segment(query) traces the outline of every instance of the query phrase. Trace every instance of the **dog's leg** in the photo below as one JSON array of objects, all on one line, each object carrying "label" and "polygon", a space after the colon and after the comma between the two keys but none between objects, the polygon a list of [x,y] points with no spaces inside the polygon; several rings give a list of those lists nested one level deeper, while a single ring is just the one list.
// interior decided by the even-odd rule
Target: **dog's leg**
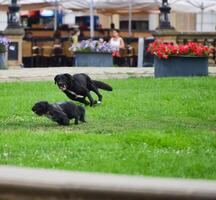
[{"label": "dog's leg", "polygon": [[90,102],[90,106],[93,106],[94,102],[95,102],[90,93],[89,91],[87,94],[87,96]]},{"label": "dog's leg", "polygon": [[61,111],[53,110],[51,111],[52,119],[52,120],[56,122],[61,125],[69,125],[70,121],[66,114]]},{"label": "dog's leg", "polygon": [[61,125],[69,125],[69,119],[67,118],[61,118],[63,119],[58,119],[57,122],[58,123]]},{"label": "dog's leg", "polygon": [[64,92],[67,96],[69,98],[72,100],[76,101],[76,95],[69,93],[71,92],[65,91]]},{"label": "dog's leg", "polygon": [[67,91],[64,92],[67,96],[68,97],[72,100],[74,101],[78,101],[85,104],[85,105],[89,105],[90,104],[86,99],[85,101],[85,97],[81,98],[76,96],[77,95],[74,95]]},{"label": "dog's leg", "polygon": [[99,91],[97,87],[92,84],[91,87],[92,91],[95,92],[98,97],[98,102],[96,103],[100,104],[102,101],[102,96]]},{"label": "dog's leg", "polygon": [[76,98],[75,101],[78,101],[85,104],[85,105],[89,105],[90,104],[89,101],[88,101],[84,98]]},{"label": "dog's leg", "polygon": [[81,123],[82,122],[86,122],[85,119],[85,112],[81,113],[80,118]]},{"label": "dog's leg", "polygon": [[78,125],[78,122],[79,118],[77,117],[75,117],[75,125]]}]

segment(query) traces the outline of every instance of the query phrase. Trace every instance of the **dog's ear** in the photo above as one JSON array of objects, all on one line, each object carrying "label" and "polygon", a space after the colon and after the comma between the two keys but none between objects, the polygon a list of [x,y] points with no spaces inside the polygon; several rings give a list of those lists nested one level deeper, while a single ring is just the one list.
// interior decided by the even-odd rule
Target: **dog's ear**
[{"label": "dog's ear", "polygon": [[72,80],[73,79],[72,75],[68,74],[70,73],[65,73],[64,75],[68,80]]},{"label": "dog's ear", "polygon": [[56,75],[54,78],[54,82],[56,85],[57,82],[57,78],[58,80],[59,75]]},{"label": "dog's ear", "polygon": [[47,109],[49,105],[48,101],[43,101],[42,103],[43,107]]},{"label": "dog's ear", "polygon": [[69,86],[69,88],[72,83],[74,79],[73,76],[68,73],[64,74],[64,75],[66,78],[67,86]]}]

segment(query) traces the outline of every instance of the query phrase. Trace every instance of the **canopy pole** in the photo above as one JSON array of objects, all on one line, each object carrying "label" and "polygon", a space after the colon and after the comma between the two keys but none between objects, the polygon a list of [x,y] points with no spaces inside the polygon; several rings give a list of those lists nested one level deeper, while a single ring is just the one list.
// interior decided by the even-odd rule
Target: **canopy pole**
[{"label": "canopy pole", "polygon": [[90,0],[90,37],[93,38],[94,36],[94,4],[93,0]]},{"label": "canopy pole", "polygon": [[128,9],[129,14],[128,27],[128,36],[131,36],[132,34],[132,2],[130,1]]},{"label": "canopy pole", "polygon": [[54,31],[58,30],[57,29],[58,24],[57,23],[57,19],[58,5],[57,0],[55,0],[55,10],[54,15],[55,13],[54,18]]},{"label": "canopy pole", "polygon": [[138,68],[142,68],[143,67],[144,55],[144,46],[145,38],[139,38],[138,41],[138,61],[137,66]]},{"label": "canopy pole", "polygon": [[204,16],[204,6],[202,2],[201,7],[201,32],[203,32],[203,28]]}]

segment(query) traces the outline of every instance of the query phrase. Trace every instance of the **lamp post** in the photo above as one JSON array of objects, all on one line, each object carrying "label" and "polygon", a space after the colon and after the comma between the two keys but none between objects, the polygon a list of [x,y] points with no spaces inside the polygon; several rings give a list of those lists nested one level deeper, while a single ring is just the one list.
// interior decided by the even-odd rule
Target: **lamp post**
[{"label": "lamp post", "polygon": [[172,26],[171,25],[169,17],[171,9],[171,7],[169,5],[168,0],[163,0],[162,3],[161,7],[159,8],[160,10],[159,26],[157,27],[155,31],[152,32],[152,34],[155,38],[160,39],[161,37],[164,41],[171,42],[174,44],[175,44],[177,40],[177,35],[180,33]]},{"label": "lamp post", "polygon": [[22,44],[24,32],[24,30],[20,23],[20,17],[19,13],[20,7],[21,6],[17,5],[17,0],[11,0],[11,4],[8,7],[8,23],[7,27],[4,31],[4,33],[6,36],[10,41],[10,42],[6,57],[7,57],[7,62],[8,68],[20,68],[21,65],[22,67]]},{"label": "lamp post", "polygon": [[20,6],[17,5],[17,0],[12,0],[10,5],[8,7],[8,27],[15,28],[21,27],[20,26],[20,18],[19,14]]},{"label": "lamp post", "polygon": [[169,7],[168,0],[163,0],[162,2],[162,6],[158,9],[160,9],[160,16],[159,25],[158,29],[174,29],[171,25],[170,23],[169,16],[171,9],[171,7]]}]

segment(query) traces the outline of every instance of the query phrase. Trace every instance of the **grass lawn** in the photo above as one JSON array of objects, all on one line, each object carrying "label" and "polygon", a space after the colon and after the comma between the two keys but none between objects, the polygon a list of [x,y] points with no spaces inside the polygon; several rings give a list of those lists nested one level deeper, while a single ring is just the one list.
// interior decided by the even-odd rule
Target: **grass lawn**
[{"label": "grass lawn", "polygon": [[161,79],[145,78],[121,80],[112,80],[106,81],[113,86],[114,92],[103,92],[104,98],[103,104],[94,108],[87,107],[87,123],[76,126],[72,123],[69,127],[59,126],[45,117],[38,117],[31,110],[32,105],[39,100],[47,100],[52,102],[68,100],[66,96],[56,88],[53,82],[28,82],[0,83],[0,164],[35,167],[64,169],[97,172],[102,172],[137,175],[193,178],[216,179],[216,78],[208,77],[206,78],[191,78]]}]

